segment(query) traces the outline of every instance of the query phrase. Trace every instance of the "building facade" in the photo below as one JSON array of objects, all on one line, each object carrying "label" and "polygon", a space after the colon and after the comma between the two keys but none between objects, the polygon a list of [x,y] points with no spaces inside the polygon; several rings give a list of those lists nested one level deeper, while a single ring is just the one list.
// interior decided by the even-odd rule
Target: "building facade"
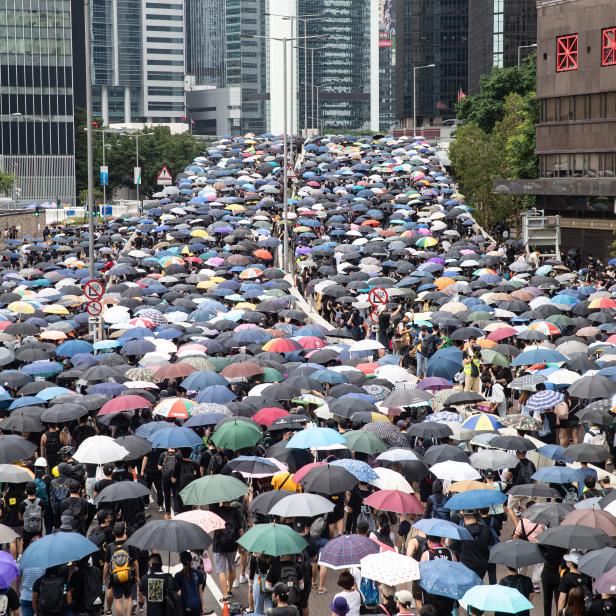
[{"label": "building facade", "polygon": [[416,76],[417,126],[455,117],[455,104],[461,95],[468,90],[468,0],[395,0],[396,38],[396,115],[402,128],[412,127],[414,67],[435,64],[433,68],[417,69]]},{"label": "building facade", "polygon": [[537,0],[538,19],[537,90],[541,116],[537,127],[537,150],[540,166],[540,179],[531,181],[496,182],[495,191],[504,194],[535,194],[538,208],[561,215],[562,243],[565,248],[578,248],[587,253],[606,258],[616,225],[614,204],[616,197],[616,59],[616,15],[613,0]]},{"label": "building facade", "polygon": [[480,76],[488,73],[495,67],[511,67],[517,65],[518,57],[522,59],[535,50],[529,46],[536,44],[537,38],[536,0],[468,0],[468,93],[473,94],[478,93]]},{"label": "building facade", "polygon": [[395,109],[395,79],[396,45],[395,16],[393,8],[393,0],[380,0],[379,31],[379,97],[380,101],[379,112],[379,130],[383,132],[389,132],[396,122]]},{"label": "building facade", "polygon": [[65,202],[72,202],[75,197],[75,171],[74,154],[72,24],[70,0],[0,0],[0,170],[13,174],[15,181],[12,197],[21,202],[48,201],[55,198]]}]

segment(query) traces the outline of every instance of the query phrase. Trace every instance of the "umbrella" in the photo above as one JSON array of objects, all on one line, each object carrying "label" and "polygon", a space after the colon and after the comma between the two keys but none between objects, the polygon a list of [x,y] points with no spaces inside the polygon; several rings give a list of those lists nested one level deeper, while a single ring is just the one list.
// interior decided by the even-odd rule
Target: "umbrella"
[{"label": "umbrella", "polygon": [[211,439],[217,447],[229,449],[235,451],[253,446],[262,438],[262,431],[256,424],[245,421],[234,420],[223,424],[215,430],[214,434]]},{"label": "umbrella", "polygon": [[597,579],[604,573],[616,567],[616,548],[609,547],[605,547],[598,550],[591,551],[581,556],[578,566],[579,571],[595,579]]},{"label": "umbrella", "polygon": [[427,536],[431,536],[456,540],[474,540],[469,531],[464,527],[449,521],[435,518],[426,518],[413,523],[413,527],[421,531]]},{"label": "umbrella", "polygon": [[419,566],[420,579],[418,583],[421,588],[428,594],[447,597],[453,599],[459,599],[470,589],[482,582],[478,575],[473,571],[461,563],[442,559],[436,559],[436,560],[421,562]]},{"label": "umbrella", "polygon": [[512,614],[532,609],[533,605],[530,601],[521,594],[517,589],[499,585],[490,585],[484,586],[478,585],[468,590],[461,599],[462,604],[484,611],[498,612]]},{"label": "umbrella", "polygon": [[150,495],[150,490],[144,485],[139,482],[129,481],[122,481],[113,483],[106,487],[99,493],[95,499],[95,503],[97,506],[101,503],[110,503],[118,501],[128,500],[142,498]]},{"label": "umbrella", "polygon": [[151,443],[153,449],[184,448],[183,447],[191,448],[202,444],[202,440],[190,428],[176,427],[170,427],[153,433],[148,439]]},{"label": "umbrella", "polygon": [[436,445],[428,448],[423,458],[423,461],[426,465],[431,466],[441,462],[455,461],[468,463],[468,456],[458,447],[450,445]]},{"label": "umbrella", "polygon": [[564,451],[563,455],[577,462],[600,463],[608,459],[609,453],[604,447],[597,445],[582,443],[568,446]]},{"label": "umbrella", "polygon": [[0,438],[0,463],[11,463],[29,458],[38,447],[20,436],[12,435],[2,435]]},{"label": "umbrella", "polygon": [[391,469],[380,467],[376,467],[374,471],[378,477],[370,481],[370,484],[380,489],[396,490],[410,494],[414,492],[413,488],[403,475]]},{"label": "umbrella", "polygon": [[273,491],[264,492],[256,496],[252,501],[248,509],[252,513],[263,515],[267,515],[272,507],[277,503],[288,496],[288,492],[280,490],[271,490]]},{"label": "umbrella", "polygon": [[148,454],[152,451],[152,446],[148,440],[137,436],[130,435],[122,437],[115,438],[117,444],[125,448],[128,452],[127,459],[132,460],[136,460]]},{"label": "umbrella", "polygon": [[34,478],[32,473],[27,469],[16,465],[6,464],[0,464],[0,481],[4,483],[16,483],[16,484],[29,482]]},{"label": "umbrella", "polygon": [[228,463],[229,468],[240,473],[245,477],[258,478],[272,476],[279,472],[282,468],[287,469],[277,461],[256,456],[239,456]]},{"label": "umbrella", "polygon": [[550,502],[546,503],[538,503],[533,505],[525,511],[524,515],[529,521],[547,526],[558,526],[566,515],[572,512],[575,509],[570,505],[566,503],[559,503]]},{"label": "umbrella", "polygon": [[322,428],[317,427],[306,429],[296,433],[287,443],[287,448],[308,449],[328,449],[333,445],[345,444],[344,437],[336,431],[330,428]]},{"label": "umbrella", "polygon": [[487,508],[495,505],[502,504],[507,501],[507,496],[501,492],[496,490],[471,490],[462,493],[458,493],[447,500],[443,507],[453,510],[469,510]]},{"label": "umbrella", "polygon": [[100,465],[124,459],[129,455],[129,451],[110,437],[106,436],[97,435],[85,439],[81,444],[73,456],[75,460],[84,464],[93,464]]},{"label": "umbrella", "polygon": [[383,452],[387,450],[387,445],[380,439],[371,433],[359,430],[354,431],[348,431],[343,434],[344,439],[349,450],[351,451],[363,453],[371,455]]},{"label": "umbrella", "polygon": [[226,525],[225,520],[212,511],[207,511],[198,509],[176,514],[173,519],[194,524],[195,524],[201,528],[207,533],[211,533],[215,531],[224,529]]},{"label": "umbrella", "polygon": [[420,578],[419,565],[413,558],[388,550],[379,553],[371,554],[363,557],[360,562],[362,577],[390,586],[395,586],[409,582]]},{"label": "umbrella", "polygon": [[77,561],[99,550],[98,546],[78,533],[57,532],[57,533],[47,535],[29,545],[22,555],[19,563],[22,570],[34,567],[46,569],[55,566]]},{"label": "umbrella", "polygon": [[501,564],[513,569],[518,569],[531,564],[544,562],[544,558],[542,553],[536,543],[518,539],[508,541],[499,543],[491,547],[490,552],[489,563]]},{"label": "umbrella", "polygon": [[559,498],[561,497],[560,493],[556,490],[547,486],[543,486],[536,484],[522,484],[511,488],[508,492],[508,496],[518,496],[532,498]]},{"label": "umbrella", "polygon": [[616,518],[607,512],[595,509],[577,509],[568,513],[561,523],[563,525],[573,525],[577,524],[602,530],[611,537],[616,537]]},{"label": "umbrella", "polygon": [[431,466],[430,471],[431,473],[440,479],[454,481],[479,479],[482,475],[467,462],[447,461],[445,462],[440,462]]},{"label": "umbrella", "polygon": [[602,530],[576,524],[574,525],[563,525],[545,530],[538,538],[539,544],[559,547],[567,549],[590,550],[599,549],[608,546],[611,542],[610,537]]},{"label": "umbrella", "polygon": [[511,468],[515,467],[518,461],[515,455],[508,452],[497,450],[484,450],[473,454],[470,457],[470,464],[475,468],[484,470],[489,469],[498,469]]},{"label": "umbrella", "polygon": [[417,514],[423,513],[424,508],[415,495],[396,490],[380,490],[363,499],[363,503],[375,509],[382,511],[388,511],[408,514],[412,513]]},{"label": "umbrella", "polygon": [[189,483],[180,493],[182,500],[185,505],[204,505],[231,501],[246,495],[248,491],[248,486],[238,479],[234,477],[222,475],[212,475],[199,478]]},{"label": "umbrella", "polygon": [[19,576],[20,572],[19,567],[10,553],[2,551],[0,554],[0,587],[5,589],[10,587],[13,581]]},{"label": "umbrella", "polygon": [[357,480],[363,483],[368,483],[378,478],[378,476],[371,466],[365,462],[359,460],[349,459],[344,459],[331,462],[332,466],[339,466],[343,468],[353,475]]},{"label": "umbrella", "polygon": [[351,489],[359,482],[353,475],[343,468],[329,464],[328,464],[311,469],[299,482],[305,491],[329,495],[347,491]]},{"label": "umbrella", "polygon": [[344,569],[356,566],[359,567],[362,559],[369,555],[378,553],[381,550],[378,544],[366,537],[352,534],[354,535],[342,535],[330,541],[320,550],[319,557],[319,564],[332,569]]},{"label": "umbrella", "polygon": [[596,581],[594,585],[595,591],[599,593],[612,595],[616,593],[616,572],[614,568],[612,568],[601,575]]},{"label": "umbrella", "polygon": [[15,539],[19,538],[19,534],[17,533],[11,528],[5,525],[0,524],[0,542],[7,544],[12,543]]},{"label": "umbrella", "polygon": [[290,494],[272,506],[267,514],[285,518],[303,517],[311,518],[331,512],[334,508],[334,503],[318,494]]},{"label": "umbrella", "polygon": [[289,554],[298,554],[308,547],[307,541],[300,535],[287,526],[279,524],[257,524],[248,530],[237,542],[249,552],[265,554],[276,557]]},{"label": "umbrella", "polygon": [[156,520],[150,521],[133,533],[125,543],[126,546],[132,546],[142,550],[152,550],[172,552],[179,552],[190,549],[199,550],[205,550],[212,544],[212,540],[203,529],[192,523],[181,520],[174,519],[172,520]]},{"label": "umbrella", "polygon": [[506,450],[519,451],[529,451],[537,448],[533,442],[525,438],[517,436],[496,436],[489,442],[492,447]]}]

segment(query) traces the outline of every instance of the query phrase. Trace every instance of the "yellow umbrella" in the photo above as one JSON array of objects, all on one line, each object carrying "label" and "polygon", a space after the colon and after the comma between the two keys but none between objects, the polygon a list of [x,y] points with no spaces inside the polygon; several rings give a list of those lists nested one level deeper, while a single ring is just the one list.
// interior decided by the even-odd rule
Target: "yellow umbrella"
[{"label": "yellow umbrella", "polygon": [[205,289],[208,290],[216,286],[218,283],[212,280],[208,280],[204,281],[201,281],[197,283],[197,288],[201,289]]},{"label": "yellow umbrella", "polygon": [[292,481],[292,473],[286,472],[283,471],[274,475],[271,480],[271,484],[275,490],[282,490],[290,492],[301,492],[301,486]]},{"label": "yellow umbrella", "polygon": [[70,314],[67,308],[61,305],[57,304],[49,304],[51,305],[44,306],[42,310],[45,313],[59,315],[66,315]]},{"label": "yellow umbrella", "polygon": [[241,302],[235,305],[235,309],[243,309],[254,310],[256,309],[256,305],[249,302]]},{"label": "yellow umbrella", "polygon": [[487,484],[480,482],[476,480],[464,480],[453,483],[449,488],[449,492],[464,492],[472,490],[481,490],[492,489]]},{"label": "yellow umbrella", "polygon": [[35,310],[34,306],[24,301],[16,301],[12,302],[7,306],[8,310],[17,314],[34,314]]},{"label": "yellow umbrella", "polygon": [[196,229],[192,231],[191,232],[190,234],[192,237],[207,238],[209,237],[208,232],[202,229]]}]

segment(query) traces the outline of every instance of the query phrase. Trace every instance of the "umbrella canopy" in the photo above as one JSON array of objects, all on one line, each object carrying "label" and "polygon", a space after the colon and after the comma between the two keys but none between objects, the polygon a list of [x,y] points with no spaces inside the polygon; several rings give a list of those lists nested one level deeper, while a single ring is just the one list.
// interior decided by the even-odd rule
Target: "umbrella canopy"
[{"label": "umbrella canopy", "polygon": [[212,540],[206,532],[195,524],[174,518],[173,520],[158,520],[150,521],[133,533],[125,543],[125,545],[135,547],[142,550],[152,550],[172,552],[179,552],[190,549],[199,550],[205,550],[212,544]]},{"label": "umbrella canopy", "polygon": [[95,498],[95,503],[97,506],[103,503],[112,503],[118,501],[137,499],[149,496],[150,492],[146,486],[138,482],[130,481],[119,481],[111,484],[104,488]]},{"label": "umbrella canopy", "polygon": [[420,579],[419,565],[413,558],[391,551],[384,551],[382,552],[368,555],[362,558],[360,562],[362,577],[390,586],[395,586]]},{"label": "umbrella canopy", "polygon": [[421,562],[419,566],[420,578],[418,583],[421,588],[429,594],[446,597],[457,600],[461,599],[468,590],[474,587],[482,582],[478,575],[470,569],[461,563],[442,559],[436,559],[436,560]]},{"label": "umbrella canopy", "polygon": [[359,567],[362,559],[367,556],[373,554],[377,554],[380,550],[379,545],[368,538],[358,535],[342,535],[330,541],[320,550],[319,557],[319,564],[332,569],[345,569],[355,566]]},{"label": "umbrella canopy", "polygon": [[75,562],[99,550],[98,546],[78,533],[57,532],[46,536],[30,544],[23,554],[20,560],[20,566],[22,570],[33,567],[39,567],[44,569],[70,562]]},{"label": "umbrella canopy", "polygon": [[290,494],[272,506],[268,513],[275,516],[286,518],[300,517],[311,518],[333,511],[334,505],[331,501],[317,494]]},{"label": "umbrella canopy", "polygon": [[185,505],[204,505],[231,501],[246,495],[248,491],[248,486],[241,481],[234,477],[222,475],[212,475],[203,477],[193,481],[180,491],[180,495]]},{"label": "umbrella canopy", "polygon": [[79,462],[86,464],[95,464],[100,465],[124,459],[129,455],[129,451],[110,437],[106,436],[96,435],[85,439],[78,448],[73,457]]},{"label": "umbrella canopy", "polygon": [[287,526],[278,524],[257,524],[247,531],[237,542],[249,552],[265,554],[276,557],[289,554],[298,554],[308,547],[307,541],[300,535]]},{"label": "umbrella canopy", "polygon": [[489,563],[501,564],[513,569],[519,569],[527,565],[544,562],[544,558],[542,553],[536,543],[519,539],[515,539],[494,545],[490,550]]},{"label": "umbrella canopy", "polygon": [[539,544],[559,547],[567,549],[588,550],[596,550],[608,546],[611,542],[610,537],[602,530],[576,524],[572,525],[566,525],[548,529],[541,533],[538,538]]},{"label": "umbrella canopy", "polygon": [[499,585],[483,586],[479,585],[468,590],[461,599],[461,603],[470,607],[471,606],[483,611],[495,611],[512,614],[532,609],[534,605],[516,589]]}]

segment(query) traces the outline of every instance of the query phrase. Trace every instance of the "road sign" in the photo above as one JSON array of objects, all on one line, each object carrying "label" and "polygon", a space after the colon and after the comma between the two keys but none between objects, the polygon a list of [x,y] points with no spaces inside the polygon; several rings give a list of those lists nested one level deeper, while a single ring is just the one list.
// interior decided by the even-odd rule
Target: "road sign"
[{"label": "road sign", "polygon": [[172,176],[169,170],[165,164],[160,171],[157,176],[157,184],[164,186],[171,185],[173,181]]},{"label": "road sign", "polygon": [[134,167],[134,184],[137,185],[141,185],[141,167]]},{"label": "road sign", "polygon": [[98,301],[91,301],[86,304],[86,308],[87,312],[90,316],[97,317],[102,313],[103,308],[102,304]]},{"label": "road sign", "polygon": [[383,287],[378,287],[371,290],[368,295],[368,300],[373,307],[375,308],[380,305],[387,304],[389,297],[387,291]]},{"label": "road sign", "polygon": [[96,301],[100,300],[103,296],[105,291],[105,286],[101,280],[95,279],[89,279],[83,286],[83,292],[85,297],[90,301]]},{"label": "road sign", "polygon": [[104,186],[108,186],[108,166],[100,166],[100,184]]},{"label": "road sign", "polygon": [[378,323],[378,314],[376,310],[372,310],[369,314],[370,318],[374,323]]}]

